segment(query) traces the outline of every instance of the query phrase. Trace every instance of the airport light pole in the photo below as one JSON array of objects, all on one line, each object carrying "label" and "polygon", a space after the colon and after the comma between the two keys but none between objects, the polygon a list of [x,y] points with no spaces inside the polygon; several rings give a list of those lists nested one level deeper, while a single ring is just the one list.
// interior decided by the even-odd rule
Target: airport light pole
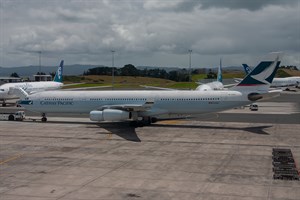
[{"label": "airport light pole", "polygon": [[190,49],[188,50],[189,54],[189,82],[191,82],[191,58],[192,50]]},{"label": "airport light pole", "polygon": [[114,55],[115,51],[113,50],[111,50],[112,56],[112,88],[114,88]]},{"label": "airport light pole", "polygon": [[39,56],[39,81],[41,81],[41,53],[43,52],[39,51],[38,50]]}]

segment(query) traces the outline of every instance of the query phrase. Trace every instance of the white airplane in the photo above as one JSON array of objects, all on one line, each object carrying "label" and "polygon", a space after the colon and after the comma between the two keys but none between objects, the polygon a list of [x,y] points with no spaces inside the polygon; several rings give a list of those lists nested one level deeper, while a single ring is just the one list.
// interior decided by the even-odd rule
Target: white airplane
[{"label": "white airplane", "polygon": [[[222,70],[222,61],[220,58],[220,64],[218,70],[217,76],[217,80],[212,82],[206,83],[202,83],[198,82],[199,86],[194,90],[199,91],[205,91],[220,90],[224,90],[225,86],[223,85]],[[234,86],[232,85],[231,85],[229,86]],[[234,85],[236,85],[235,83]]]},{"label": "white airplane", "polygon": [[30,82],[8,83],[4,84],[0,86],[0,99],[3,103],[2,104],[3,107],[7,105],[5,101],[9,99],[17,99],[20,97],[10,92],[10,88],[21,88],[25,91],[30,94],[47,90],[53,90],[60,89],[63,85],[62,81],[63,65],[64,61],[62,60],[57,70],[54,78],[53,81]]},{"label": "white airplane", "polygon": [[166,90],[152,91],[93,91],[51,91],[29,94],[21,88],[13,88],[13,92],[22,97],[18,104],[33,112],[37,112],[42,114],[42,121],[47,121],[46,113],[89,113],[90,121],[131,121],[135,124],[149,124],[156,121],[159,116],[167,114],[170,115],[189,115],[216,112],[246,105],[258,100],[277,96],[281,93],[274,91],[269,91],[269,88],[280,63],[278,59],[274,61],[265,61],[260,64],[238,84],[229,90],[197,91],[178,91],[180,90],[170,91]]},{"label": "white airplane", "polygon": [[[206,91],[221,90],[228,89],[226,88],[231,87],[237,84],[231,84],[225,85],[223,84],[222,71],[222,61],[220,58],[220,64],[218,69],[217,80],[212,82],[206,83],[196,82],[200,85],[194,90],[199,91]],[[150,86],[141,85],[141,87],[143,87],[151,89],[168,90],[178,90],[176,89],[166,88],[162,87]]]},{"label": "white airplane", "polygon": [[[290,89],[287,87],[300,87],[300,77],[294,76],[295,77],[278,78],[274,78],[273,83],[272,81],[271,87],[280,88],[287,90]],[[246,64],[242,64],[246,73],[247,74],[251,72],[253,70]]]}]

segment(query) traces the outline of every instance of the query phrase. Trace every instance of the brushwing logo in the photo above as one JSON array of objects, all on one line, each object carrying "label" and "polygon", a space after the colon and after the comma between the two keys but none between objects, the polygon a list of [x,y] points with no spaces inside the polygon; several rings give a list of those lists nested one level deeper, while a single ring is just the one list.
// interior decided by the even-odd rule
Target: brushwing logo
[{"label": "brushwing logo", "polygon": [[275,60],[276,61],[263,61],[258,64],[257,67],[254,68],[249,75],[238,84],[238,86],[250,86],[265,85],[269,85],[272,81],[280,64],[279,57],[278,55]]},{"label": "brushwing logo", "polygon": [[261,82],[265,84],[269,84],[272,82],[268,81],[269,78],[273,73],[275,69],[278,64],[279,57],[277,56],[274,62],[272,62],[272,64],[261,72],[261,73],[255,75],[251,75],[251,78],[255,79],[257,81]]}]

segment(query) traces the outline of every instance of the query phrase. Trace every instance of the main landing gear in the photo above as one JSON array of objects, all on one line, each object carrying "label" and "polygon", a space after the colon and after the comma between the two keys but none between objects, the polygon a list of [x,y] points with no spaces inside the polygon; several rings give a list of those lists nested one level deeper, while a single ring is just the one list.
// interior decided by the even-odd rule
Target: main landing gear
[{"label": "main landing gear", "polygon": [[46,122],[47,120],[46,113],[42,113],[42,117],[41,120],[42,122]]},{"label": "main landing gear", "polygon": [[142,120],[132,121],[130,122],[130,126],[135,127],[141,127],[145,126],[150,125],[153,123],[157,122],[157,118],[153,117],[143,117],[143,119]]}]

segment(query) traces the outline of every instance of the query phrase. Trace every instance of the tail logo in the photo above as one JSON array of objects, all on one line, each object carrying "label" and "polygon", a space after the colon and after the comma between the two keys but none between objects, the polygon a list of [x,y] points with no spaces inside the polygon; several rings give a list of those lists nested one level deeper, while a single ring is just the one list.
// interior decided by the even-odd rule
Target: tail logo
[{"label": "tail logo", "polygon": [[61,79],[62,71],[60,66],[57,71],[58,80],[59,79]]},{"label": "tail logo", "polygon": [[269,81],[268,80],[273,73],[278,63],[279,58],[278,55],[273,63],[272,61],[272,64],[267,68],[263,71],[258,74],[254,75],[251,75],[251,78],[255,79],[256,81],[261,82],[264,84],[272,83]]},{"label": "tail logo", "polygon": [[279,56],[276,56],[276,59],[273,61],[263,61],[258,64],[258,66],[253,69],[238,85],[239,86],[249,86],[266,85],[270,85],[272,81],[275,76],[277,70],[280,64]]},{"label": "tail logo", "polygon": [[57,70],[53,81],[58,82],[62,82],[62,77],[63,69],[63,65],[64,61],[62,60],[60,64],[60,65]]}]

